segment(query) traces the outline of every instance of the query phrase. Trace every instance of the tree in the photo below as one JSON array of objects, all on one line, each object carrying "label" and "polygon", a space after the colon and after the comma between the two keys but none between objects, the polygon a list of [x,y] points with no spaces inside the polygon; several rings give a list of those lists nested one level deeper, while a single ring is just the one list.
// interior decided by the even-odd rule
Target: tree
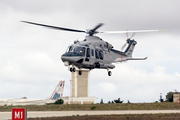
[{"label": "tree", "polygon": [[114,100],[115,103],[122,103],[124,102],[120,100],[120,98],[117,99],[119,100]]},{"label": "tree", "polygon": [[57,100],[53,103],[56,104],[63,104],[64,102],[64,100],[60,99]]},{"label": "tree", "polygon": [[128,99],[128,102],[126,103],[131,103]]},{"label": "tree", "polygon": [[166,102],[173,102],[173,91],[172,93],[171,91],[167,93],[166,98]]},{"label": "tree", "polygon": [[162,99],[162,93],[160,93],[160,97],[159,101],[161,102],[165,101]]},{"label": "tree", "polygon": [[103,104],[103,99],[101,99],[100,104]]}]

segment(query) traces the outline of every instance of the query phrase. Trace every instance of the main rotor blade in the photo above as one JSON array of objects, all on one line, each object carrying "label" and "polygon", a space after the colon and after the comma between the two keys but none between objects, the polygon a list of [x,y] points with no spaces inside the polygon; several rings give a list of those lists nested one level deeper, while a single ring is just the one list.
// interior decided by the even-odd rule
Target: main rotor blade
[{"label": "main rotor blade", "polygon": [[94,32],[100,27],[105,24],[101,23],[100,23],[92,29],[90,30],[93,32]]},{"label": "main rotor blade", "polygon": [[82,32],[86,33],[86,31],[79,30],[66,28],[53,26],[47,25],[36,23],[25,21],[20,21],[22,22],[31,24],[45,27],[54,29],[58,30],[62,30],[74,32]]},{"label": "main rotor blade", "polygon": [[131,31],[107,31],[97,32],[100,33],[124,33],[137,32],[149,32],[162,31],[167,31],[165,30],[135,30]]}]

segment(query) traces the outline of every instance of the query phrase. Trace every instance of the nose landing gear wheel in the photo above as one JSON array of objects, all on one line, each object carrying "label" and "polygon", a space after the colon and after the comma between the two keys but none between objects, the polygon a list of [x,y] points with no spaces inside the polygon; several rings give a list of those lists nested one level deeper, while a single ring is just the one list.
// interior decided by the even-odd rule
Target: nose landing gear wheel
[{"label": "nose landing gear wheel", "polygon": [[75,72],[77,70],[74,68],[70,68],[70,72]]},{"label": "nose landing gear wheel", "polygon": [[72,71],[75,72],[77,70],[74,68],[72,68]]},{"label": "nose landing gear wheel", "polygon": [[108,75],[111,76],[112,74],[112,72],[110,71],[108,71]]},{"label": "nose landing gear wheel", "polygon": [[70,72],[74,71],[72,70],[74,69],[70,68]]},{"label": "nose landing gear wheel", "polygon": [[79,75],[82,75],[82,71],[80,69],[79,71]]}]

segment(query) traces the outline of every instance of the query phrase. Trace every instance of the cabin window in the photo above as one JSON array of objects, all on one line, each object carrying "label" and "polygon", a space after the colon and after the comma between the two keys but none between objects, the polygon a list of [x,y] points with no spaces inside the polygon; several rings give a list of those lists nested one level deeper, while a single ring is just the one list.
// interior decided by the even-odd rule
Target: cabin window
[{"label": "cabin window", "polygon": [[103,59],[103,51],[99,51],[99,57],[102,61]]},{"label": "cabin window", "polygon": [[99,58],[99,54],[98,50],[95,50],[95,55],[98,60]]},{"label": "cabin window", "polygon": [[91,55],[94,56],[94,51],[95,50],[91,49]]},{"label": "cabin window", "polygon": [[87,48],[87,50],[86,57],[90,57],[90,48]]}]

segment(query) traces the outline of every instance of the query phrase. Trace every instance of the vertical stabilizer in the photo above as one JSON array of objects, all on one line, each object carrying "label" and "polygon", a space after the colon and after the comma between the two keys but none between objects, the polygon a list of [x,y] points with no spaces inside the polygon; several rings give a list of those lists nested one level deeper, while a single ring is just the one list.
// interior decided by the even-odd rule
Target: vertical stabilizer
[{"label": "vertical stabilizer", "polygon": [[129,57],[132,57],[132,55],[134,48],[137,43],[135,40],[133,40],[127,39],[127,43],[129,44],[127,48],[124,53]]},{"label": "vertical stabilizer", "polygon": [[53,100],[58,99],[61,97],[62,97],[64,91],[64,87],[65,81],[60,81],[58,85],[57,86],[49,99]]}]

